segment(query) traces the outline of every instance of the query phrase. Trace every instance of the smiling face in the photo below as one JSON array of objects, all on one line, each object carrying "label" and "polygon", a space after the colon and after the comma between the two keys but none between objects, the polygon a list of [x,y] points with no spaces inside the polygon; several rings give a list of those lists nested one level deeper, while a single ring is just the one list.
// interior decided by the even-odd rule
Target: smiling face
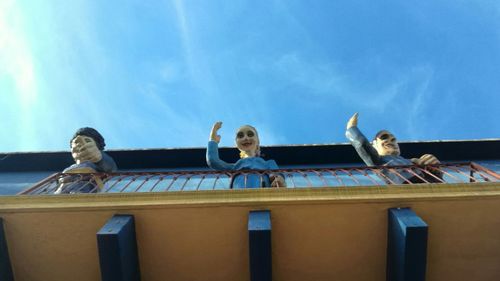
[{"label": "smiling face", "polygon": [[256,130],[250,126],[247,125],[240,127],[236,134],[236,143],[237,147],[240,151],[244,153],[242,157],[250,157],[257,156],[259,148],[259,139]]},{"label": "smiling face", "polygon": [[377,151],[380,156],[384,156],[389,155],[398,156],[400,155],[400,151],[399,146],[396,139],[393,134],[392,134],[388,131],[380,131],[373,142],[373,146]]}]

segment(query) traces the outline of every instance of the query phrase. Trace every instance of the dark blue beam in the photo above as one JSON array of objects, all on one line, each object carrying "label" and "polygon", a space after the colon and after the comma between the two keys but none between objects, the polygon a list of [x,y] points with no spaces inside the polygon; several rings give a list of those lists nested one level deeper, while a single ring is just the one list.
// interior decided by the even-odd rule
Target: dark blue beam
[{"label": "dark blue beam", "polygon": [[270,211],[265,210],[263,211],[250,211],[248,221],[249,243],[250,281],[271,281],[272,279],[271,241],[271,222]]},{"label": "dark blue beam", "polygon": [[409,208],[395,208],[388,210],[388,232],[387,255],[387,281],[421,281],[425,280],[426,269],[427,247],[428,225]]},{"label": "dark blue beam", "polygon": [[99,257],[101,272],[101,279],[104,281],[140,281],[140,273],[137,246],[136,239],[134,217],[131,215],[115,215],[101,228],[97,234],[97,238]]},{"label": "dark blue beam", "polygon": [[7,243],[4,230],[3,224],[3,220],[4,219],[0,218],[0,280],[5,281],[14,281],[12,269],[8,251]]}]

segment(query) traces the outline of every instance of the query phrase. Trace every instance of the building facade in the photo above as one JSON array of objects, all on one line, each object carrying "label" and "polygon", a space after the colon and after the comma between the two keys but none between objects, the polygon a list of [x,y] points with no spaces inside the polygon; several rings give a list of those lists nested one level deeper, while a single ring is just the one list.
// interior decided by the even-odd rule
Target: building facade
[{"label": "building facade", "polygon": [[[57,174],[72,163],[69,152],[4,154],[0,163],[0,214],[3,224],[0,276],[14,280],[262,280],[492,280],[500,277],[500,221],[496,214],[500,209],[499,174],[500,168],[500,140],[476,140],[472,141],[445,141],[400,143],[403,156],[410,158],[429,153],[436,155],[443,164],[438,167],[444,174],[441,182],[413,184],[390,184],[382,174],[384,167],[366,168],[349,144],[263,147],[264,156],[278,162],[287,184],[286,188],[229,189],[229,184],[235,173],[210,171],[205,164],[205,148],[179,149],[108,151],[120,168],[117,174],[97,175],[105,183],[100,193],[55,195],[51,194],[62,174]],[[238,156],[235,148],[221,148],[220,157],[234,163]],[[397,174],[403,170],[417,173],[419,167],[396,167],[389,171]]]}]

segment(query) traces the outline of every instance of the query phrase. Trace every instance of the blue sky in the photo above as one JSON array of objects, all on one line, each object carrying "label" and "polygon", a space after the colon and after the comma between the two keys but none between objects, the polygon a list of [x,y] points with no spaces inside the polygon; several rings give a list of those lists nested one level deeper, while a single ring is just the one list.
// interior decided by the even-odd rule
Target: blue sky
[{"label": "blue sky", "polygon": [[213,121],[224,121],[221,131],[223,146],[233,146],[235,130],[241,125],[250,124],[257,127],[263,145],[345,142],[345,123],[354,112],[360,112],[359,126],[369,137],[382,128],[392,130],[400,140],[477,139],[500,137],[500,2],[443,0],[423,1],[375,1],[365,0],[331,1],[268,0],[264,1],[216,0],[167,1],[33,0],[1,0],[0,5],[0,140],[0,152],[68,150],[69,138],[78,127],[93,126],[105,136],[108,149],[135,148],[205,147]]}]

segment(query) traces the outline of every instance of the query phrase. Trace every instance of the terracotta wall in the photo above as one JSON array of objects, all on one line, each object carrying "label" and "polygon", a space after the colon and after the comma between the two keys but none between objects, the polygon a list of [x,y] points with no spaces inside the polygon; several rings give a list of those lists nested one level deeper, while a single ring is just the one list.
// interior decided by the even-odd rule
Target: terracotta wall
[{"label": "terracotta wall", "polygon": [[270,209],[272,218],[273,280],[293,281],[314,280],[385,280],[387,225],[387,209],[393,207],[411,207],[429,226],[427,280],[496,280],[500,278],[500,195],[492,185],[485,188],[437,192],[424,196],[420,190],[379,194],[358,192],[358,196],[334,194],[329,191],[268,191],[264,196],[257,193],[230,193],[226,192],[183,195],[183,202],[174,200],[171,194],[116,196],[89,197],[61,196],[57,197],[0,199],[0,215],[3,219],[16,281],[57,280],[91,281],[100,280],[96,240],[96,233],[113,214],[133,214],[135,218],[142,280],[201,280],[228,281],[249,280],[247,219],[249,210]]}]

